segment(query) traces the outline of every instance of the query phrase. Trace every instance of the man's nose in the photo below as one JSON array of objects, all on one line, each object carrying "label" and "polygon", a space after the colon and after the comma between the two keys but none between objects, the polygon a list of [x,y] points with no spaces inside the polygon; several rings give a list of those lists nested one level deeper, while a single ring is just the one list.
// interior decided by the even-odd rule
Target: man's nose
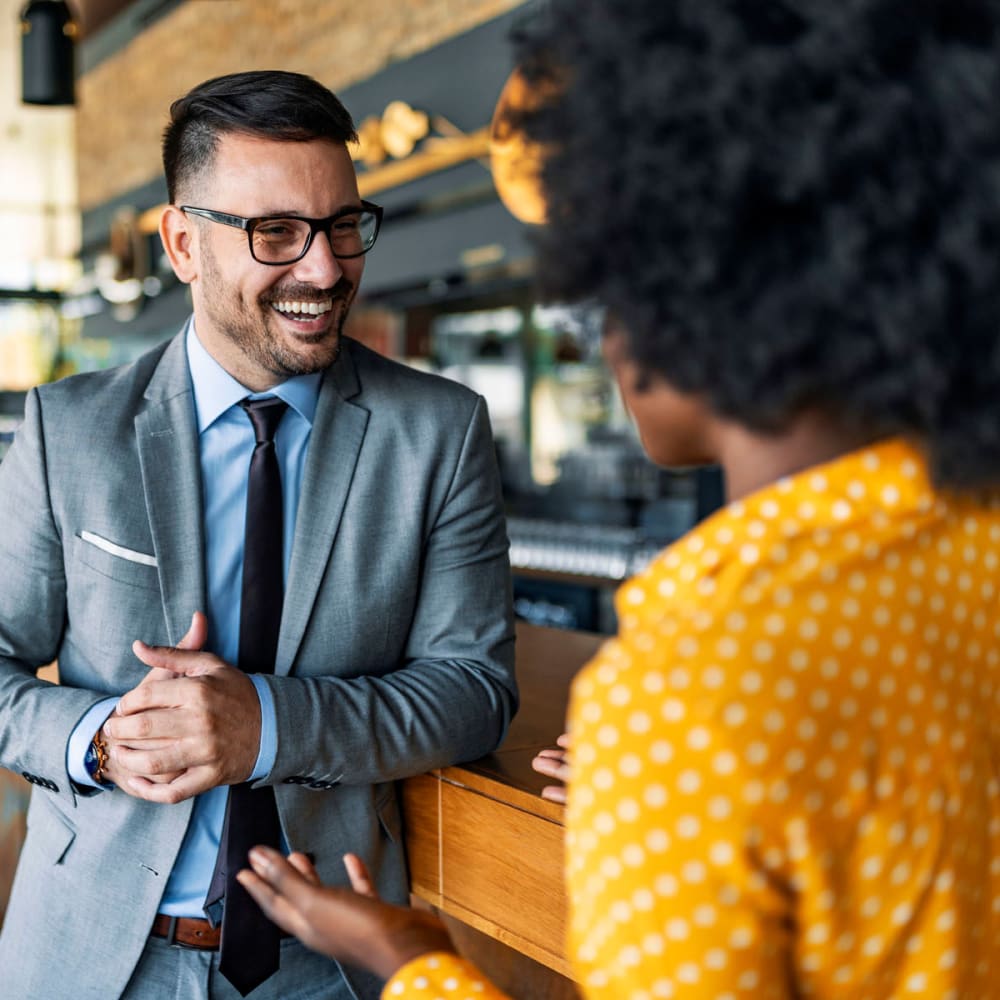
[{"label": "man's nose", "polygon": [[292,274],[298,280],[323,288],[332,288],[343,275],[340,262],[333,254],[328,236],[323,232],[317,232],[306,254],[293,265]]}]

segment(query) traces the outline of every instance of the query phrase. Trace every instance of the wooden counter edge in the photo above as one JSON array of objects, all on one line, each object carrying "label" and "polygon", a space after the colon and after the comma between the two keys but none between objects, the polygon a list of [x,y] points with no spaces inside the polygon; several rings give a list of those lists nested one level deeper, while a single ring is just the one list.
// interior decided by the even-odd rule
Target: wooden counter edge
[{"label": "wooden counter edge", "polygon": [[561,804],[544,799],[540,795],[524,791],[504,782],[499,781],[478,773],[462,765],[454,765],[449,767],[430,772],[435,776],[454,785],[460,786],[479,793],[558,825],[564,825],[565,807]]},{"label": "wooden counter edge", "polygon": [[475,912],[464,907],[452,900],[448,900],[446,906],[441,908],[444,912],[492,938],[502,944],[512,948],[568,979],[573,979],[573,971],[564,955],[554,953],[540,946],[535,942],[484,918]]}]

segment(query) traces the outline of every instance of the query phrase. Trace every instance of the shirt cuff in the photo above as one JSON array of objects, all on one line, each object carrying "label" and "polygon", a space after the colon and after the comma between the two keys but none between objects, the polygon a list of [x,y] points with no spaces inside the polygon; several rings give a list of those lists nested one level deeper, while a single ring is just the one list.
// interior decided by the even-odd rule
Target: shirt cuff
[{"label": "shirt cuff", "polygon": [[106,720],[114,711],[120,698],[117,697],[106,698],[92,706],[77,724],[70,735],[67,746],[67,770],[72,780],[78,785],[98,789],[102,788],[88,773],[85,763],[85,758],[94,736]]},{"label": "shirt cuff", "polygon": [[269,686],[260,675],[253,674],[249,676],[257,692],[260,703],[261,719],[260,747],[253,771],[247,780],[251,782],[260,780],[268,775],[273,768],[277,752],[276,713],[273,694]]}]

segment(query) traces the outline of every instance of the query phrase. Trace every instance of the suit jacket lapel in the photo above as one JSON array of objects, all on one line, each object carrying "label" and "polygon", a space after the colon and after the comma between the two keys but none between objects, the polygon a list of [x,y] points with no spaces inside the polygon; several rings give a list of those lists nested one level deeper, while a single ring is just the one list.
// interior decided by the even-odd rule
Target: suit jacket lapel
[{"label": "suit jacket lapel", "polygon": [[351,352],[351,341],[346,339],[338,361],[324,376],[311,433],[296,522],[275,672],[286,675],[294,663],[331,554],[365,434],[369,415],[365,408],[347,401],[361,391]]},{"label": "suit jacket lapel", "polygon": [[158,570],[165,619],[170,643],[175,645],[187,631],[194,610],[206,610],[202,500],[197,427],[183,332],[169,344],[151,378],[145,394],[148,405],[135,419],[143,486]]}]

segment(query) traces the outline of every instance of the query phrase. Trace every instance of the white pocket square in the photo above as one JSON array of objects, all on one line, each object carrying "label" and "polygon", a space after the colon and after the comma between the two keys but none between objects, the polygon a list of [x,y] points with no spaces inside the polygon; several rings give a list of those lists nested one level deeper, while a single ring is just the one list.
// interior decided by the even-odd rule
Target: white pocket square
[{"label": "white pocket square", "polygon": [[114,556],[133,562],[152,567],[158,566],[155,556],[150,555],[126,548],[88,531],[81,531],[79,537],[84,541]]}]

